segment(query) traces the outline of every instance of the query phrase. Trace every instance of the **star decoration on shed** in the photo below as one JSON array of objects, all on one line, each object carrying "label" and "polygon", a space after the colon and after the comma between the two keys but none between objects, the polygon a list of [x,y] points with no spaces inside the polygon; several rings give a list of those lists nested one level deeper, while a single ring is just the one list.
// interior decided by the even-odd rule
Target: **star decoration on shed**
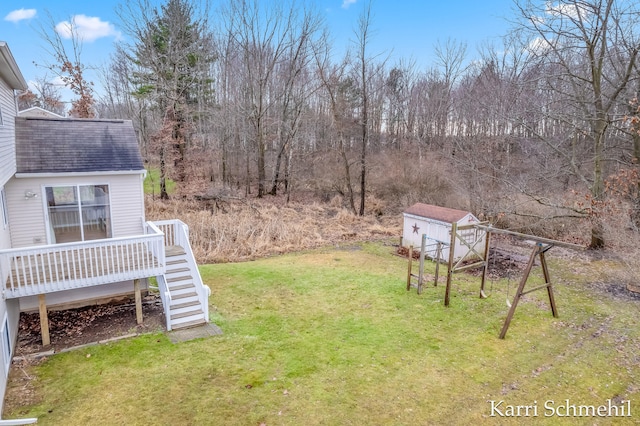
[{"label": "star decoration on shed", "polygon": [[413,233],[418,234],[419,234],[419,229],[420,229],[417,224],[418,223],[415,223],[412,228],[413,228]]}]

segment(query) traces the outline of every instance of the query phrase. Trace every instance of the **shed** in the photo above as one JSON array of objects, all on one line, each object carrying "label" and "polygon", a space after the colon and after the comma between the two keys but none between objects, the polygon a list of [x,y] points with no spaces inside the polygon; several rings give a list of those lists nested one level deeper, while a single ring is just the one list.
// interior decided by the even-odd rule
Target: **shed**
[{"label": "shed", "polygon": [[[406,209],[403,213],[403,228],[402,245],[406,247],[412,246],[417,249],[421,248],[422,234],[426,235],[427,239],[426,251],[429,257],[434,258],[438,241],[444,243],[440,259],[448,259],[449,253],[448,245],[450,244],[452,223],[462,226],[480,222],[471,212],[421,203],[416,203]],[[467,229],[460,231],[461,236],[471,245],[484,237],[484,233],[479,232],[475,229]],[[459,259],[469,253],[469,248],[457,240],[454,251],[454,258]],[[481,252],[485,248],[480,241],[474,250]]]}]

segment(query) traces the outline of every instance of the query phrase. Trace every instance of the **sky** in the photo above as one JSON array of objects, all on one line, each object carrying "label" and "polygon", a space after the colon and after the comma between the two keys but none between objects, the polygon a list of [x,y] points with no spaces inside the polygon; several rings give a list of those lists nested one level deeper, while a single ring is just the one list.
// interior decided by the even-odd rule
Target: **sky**
[{"label": "sky", "polygon": [[[434,62],[434,45],[450,40],[466,43],[469,58],[476,56],[477,48],[483,44],[498,40],[510,28],[509,19],[513,14],[513,0],[372,0],[371,44],[368,48],[371,54],[385,58],[392,63],[401,60],[415,62],[419,69],[426,70]],[[85,66],[99,68],[107,64],[115,43],[127,40],[121,29],[115,7],[127,0],[100,0],[96,1],[60,0],[3,0],[0,5],[0,40],[7,43],[26,80],[31,84],[38,78],[53,77],[53,73],[33,64],[53,63],[45,48],[46,44],[39,34],[39,27],[52,28],[50,16],[57,28],[65,29],[64,23],[74,22],[84,39],[81,59]],[[363,10],[365,0],[312,0],[323,15],[334,39],[336,50],[343,48],[354,38],[354,33]],[[226,0],[211,0],[214,8]],[[99,84],[98,76],[89,74],[88,78]],[[150,0],[151,4],[159,6],[164,0]],[[72,96],[65,91],[63,97]]]}]

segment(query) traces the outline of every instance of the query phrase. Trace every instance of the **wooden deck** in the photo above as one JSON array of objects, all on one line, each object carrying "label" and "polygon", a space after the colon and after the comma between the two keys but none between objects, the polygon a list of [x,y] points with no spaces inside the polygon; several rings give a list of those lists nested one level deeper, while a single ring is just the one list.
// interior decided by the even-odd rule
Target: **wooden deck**
[{"label": "wooden deck", "polygon": [[10,270],[5,285],[5,294],[7,298],[47,293],[154,276],[164,272],[164,250],[162,237],[143,236],[136,238],[103,240],[72,244],[54,245],[17,250],[4,257],[2,264]]},{"label": "wooden deck", "polygon": [[[11,275],[7,280],[7,289],[11,282],[19,282],[23,286],[37,285],[48,281],[75,280],[86,280],[100,276],[124,274],[149,267],[160,267],[159,261],[148,251],[138,252],[127,251],[127,247],[103,247],[78,250],[62,253],[56,253],[41,255],[37,255],[35,265],[29,263],[29,259],[17,258],[11,271]],[[20,276],[25,278],[19,280]]]}]

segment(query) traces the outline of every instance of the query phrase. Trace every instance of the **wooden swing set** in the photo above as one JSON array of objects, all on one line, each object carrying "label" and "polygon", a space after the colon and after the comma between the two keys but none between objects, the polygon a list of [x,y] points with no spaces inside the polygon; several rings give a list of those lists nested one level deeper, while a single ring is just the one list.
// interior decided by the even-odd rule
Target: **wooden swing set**
[{"label": "wooden swing set", "polygon": [[[583,246],[492,227],[486,222],[475,224],[459,226],[454,222],[452,225],[450,242],[444,242],[431,239],[423,234],[419,260],[419,273],[416,275],[412,273],[413,254],[413,246],[409,248],[408,260],[407,291],[413,286],[417,287],[419,295],[421,293],[424,280],[424,260],[431,247],[435,247],[434,255],[430,256],[436,264],[434,286],[438,284],[439,264],[442,260],[442,253],[445,248],[449,248],[449,252],[447,264],[447,278],[444,302],[444,306],[449,306],[452,278],[454,273],[481,267],[483,268],[479,295],[483,299],[488,297],[485,292],[489,262],[489,254],[492,234],[500,234],[512,236],[521,239],[529,240],[535,243],[512,301],[507,300],[509,310],[498,338],[504,339],[520,300],[522,296],[535,291],[546,289],[553,317],[558,317],[558,312],[554,296],[552,284],[546,259],[545,253],[555,246],[579,250],[585,250]],[[536,259],[539,259],[545,283],[537,287],[525,290],[525,286],[535,263]],[[467,253],[455,262],[454,249],[458,241],[469,249]],[[476,239],[470,243],[460,232],[472,229],[476,231]],[[474,257],[474,262],[465,264],[464,260]],[[484,242],[484,252],[479,251],[478,246]],[[417,278],[417,282],[413,282],[413,278]]]}]

